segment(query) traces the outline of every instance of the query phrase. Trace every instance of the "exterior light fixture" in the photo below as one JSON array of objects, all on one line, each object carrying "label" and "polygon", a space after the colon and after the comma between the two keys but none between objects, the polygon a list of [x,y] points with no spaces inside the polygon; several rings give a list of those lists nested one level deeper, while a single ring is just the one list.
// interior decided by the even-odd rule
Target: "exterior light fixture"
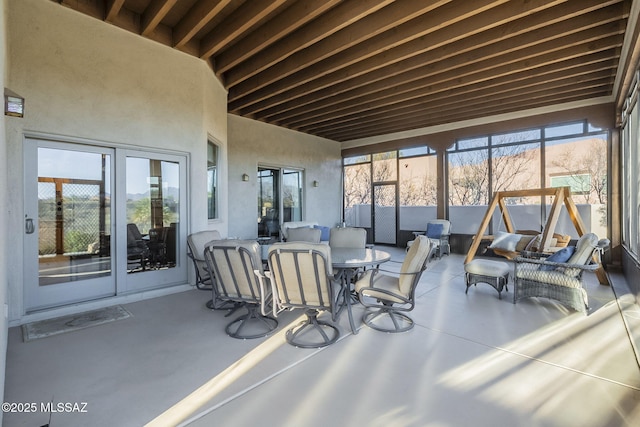
[{"label": "exterior light fixture", "polygon": [[242,176],[242,181],[246,182],[249,181],[249,175],[245,173]]},{"label": "exterior light fixture", "polygon": [[20,117],[24,117],[24,98],[9,89],[4,88],[4,112],[6,116]]},{"label": "exterior light fixture", "polygon": [[313,187],[319,187],[319,181],[315,180],[313,182]]}]

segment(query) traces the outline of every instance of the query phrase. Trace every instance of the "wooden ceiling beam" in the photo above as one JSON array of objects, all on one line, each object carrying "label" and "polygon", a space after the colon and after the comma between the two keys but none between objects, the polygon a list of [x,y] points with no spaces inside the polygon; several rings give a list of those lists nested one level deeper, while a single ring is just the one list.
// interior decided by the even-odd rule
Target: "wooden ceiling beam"
[{"label": "wooden ceiling beam", "polygon": [[[365,132],[374,131],[378,131],[384,127],[394,123],[418,122],[427,117],[431,117],[447,110],[450,114],[465,114],[476,109],[483,107],[483,104],[490,104],[495,108],[499,101],[502,105],[519,105],[524,99],[528,101],[530,97],[533,99],[536,92],[542,90],[541,88],[531,88],[530,91],[524,91],[522,96],[515,97],[506,95],[502,98],[486,98],[483,100],[466,102],[458,102],[448,105],[425,107],[415,107],[415,110],[403,115],[393,116],[395,115],[384,116],[374,124],[369,122],[351,123],[351,126],[329,126],[331,123],[325,123],[326,126],[316,129],[305,130],[304,132],[312,134],[328,134],[335,135],[343,133],[353,133],[355,129]],[[612,76],[606,76],[605,78],[580,82],[582,88],[593,86],[603,87],[607,85],[611,86]],[[554,88],[559,95],[567,91],[565,86]]]},{"label": "wooden ceiling beam", "polygon": [[501,103],[517,103],[525,99],[529,99],[553,93],[560,94],[566,92],[572,92],[580,88],[587,88],[611,86],[615,75],[611,70],[604,70],[598,73],[560,79],[550,82],[539,82],[528,86],[524,88],[518,87],[494,93],[486,93],[482,95],[456,97],[447,102],[432,102],[426,99],[411,106],[403,107],[383,113],[378,113],[374,115],[369,115],[361,121],[340,124],[332,122],[324,123],[319,126],[302,129],[293,128],[301,132],[314,133],[332,133],[347,132],[356,127],[360,130],[372,130],[383,124],[416,120],[445,111],[462,111],[479,107],[484,103],[494,105]]},{"label": "wooden ceiling beam", "polygon": [[338,130],[356,124],[361,126],[370,123],[376,123],[378,120],[410,114],[416,109],[422,109],[432,105],[441,108],[460,102],[459,98],[464,103],[471,100],[480,99],[488,99],[489,97],[520,90],[524,93],[541,84],[560,85],[574,81],[584,82],[589,80],[600,79],[615,75],[617,62],[610,60],[606,60],[587,65],[582,64],[574,68],[568,69],[564,68],[535,73],[523,72],[518,76],[509,76],[486,82],[472,84],[468,86],[436,93],[429,93],[421,97],[406,103],[399,104],[395,107],[374,108],[364,113],[347,115],[331,121],[330,123],[322,122],[311,124],[305,127],[296,127],[296,130],[304,132],[323,132],[329,129]]},{"label": "wooden ceiling beam", "polygon": [[198,0],[174,28],[173,37],[174,47],[179,48],[188,43],[198,32],[221,12],[232,0]]},{"label": "wooden ceiling beam", "polygon": [[[332,57],[328,60],[317,64],[312,68],[290,76],[258,90],[247,82],[235,88],[230,88],[229,107],[231,111],[246,111],[253,113],[249,108],[253,104],[299,87],[313,86],[318,78],[329,75],[334,77],[333,84],[340,83],[335,79],[337,71],[366,63],[366,70],[358,67],[361,75],[411,57],[426,56],[426,52],[438,47],[500,25],[504,23],[530,14],[534,11],[550,7],[557,2],[550,2],[542,0],[511,2],[504,4],[484,2],[485,9],[478,9],[476,2],[466,2],[462,4],[450,4],[424,16],[419,21],[420,28],[416,28],[416,22],[410,22],[375,38],[368,42]],[[350,79],[355,76],[349,72],[346,78]],[[379,51],[381,55],[370,55]]]},{"label": "wooden ceiling beam", "polygon": [[301,126],[305,120],[329,119],[333,117],[338,117],[346,112],[355,113],[367,109],[371,104],[384,105],[395,103],[400,99],[409,99],[421,89],[430,91],[435,84],[446,84],[447,88],[466,85],[471,81],[485,81],[554,63],[565,61],[572,58],[588,55],[595,52],[608,50],[620,46],[622,39],[622,35],[614,35],[597,40],[589,39],[581,39],[582,32],[569,36],[565,40],[573,37],[574,42],[583,42],[577,45],[572,43],[568,47],[558,46],[553,41],[543,43],[539,46],[530,47],[503,55],[495,56],[470,64],[464,64],[460,68],[450,69],[448,63],[439,63],[424,68],[425,78],[393,86],[369,95],[360,97],[334,105],[323,107],[311,113],[304,113],[305,119],[301,121],[299,116],[279,123],[288,126]]},{"label": "wooden ceiling beam", "polygon": [[114,22],[117,17],[120,11],[123,6],[125,0],[107,0],[106,4],[106,8],[105,21],[108,22]]},{"label": "wooden ceiling beam", "polygon": [[[496,55],[505,54],[529,46],[557,39],[562,44],[562,38],[574,33],[591,27],[593,20],[591,15],[578,17],[566,22],[561,22],[530,32],[525,33],[506,40],[501,40],[494,44],[485,44],[477,49],[477,55],[473,52],[467,53],[466,49],[455,49],[470,44],[465,40],[456,42],[451,45],[435,50],[426,58],[425,63],[421,68],[416,68],[413,60],[404,61],[396,66],[388,67],[375,72],[368,84],[363,77],[351,81],[354,88],[348,89],[348,82],[331,87],[319,93],[314,92],[302,98],[294,99],[282,105],[254,114],[257,119],[267,120],[282,121],[305,112],[313,111],[319,106],[325,107],[334,103],[339,97],[333,92],[338,91],[340,102],[358,98],[400,84],[423,79],[432,73],[426,73],[424,66],[442,61],[446,64],[453,66],[457,64],[462,65],[483,57],[488,59],[490,55]],[[617,32],[618,24],[614,22],[610,24],[609,32]],[[404,73],[398,72],[404,62],[409,62]],[[470,39],[484,39],[481,35]],[[450,54],[457,51],[461,53],[455,55]],[[494,33],[495,29],[489,32]],[[388,73],[383,73],[388,69]]]},{"label": "wooden ceiling beam", "polygon": [[382,0],[378,1],[368,0],[354,0],[347,2],[343,2],[338,6],[328,11],[317,18],[312,25],[302,27],[262,51],[259,56],[246,61],[231,69],[223,75],[228,88],[236,85],[296,53],[308,47],[375,12],[394,1],[392,0]]},{"label": "wooden ceiling beam", "polygon": [[479,108],[468,110],[461,112],[448,112],[418,121],[408,121],[404,123],[389,127],[381,126],[372,131],[366,132],[364,131],[360,132],[356,130],[340,134],[334,134],[328,133],[315,135],[325,138],[340,142],[377,136],[448,123],[452,123],[479,118],[509,113],[547,106],[573,102],[591,98],[598,98],[606,96],[611,90],[599,90],[595,89],[575,93],[571,95],[562,96],[554,95],[543,98],[522,101],[518,106],[501,107],[484,105]]},{"label": "wooden ceiling beam", "polygon": [[[324,75],[307,84],[266,99],[239,110],[239,114],[250,114],[264,119],[275,116],[275,120],[280,120],[290,110],[298,111],[303,106],[337,95],[343,97],[345,93],[359,87],[372,87],[372,91],[377,90],[375,83],[384,80],[386,85],[390,84],[392,77],[402,75],[414,69],[501,42],[501,49],[512,50],[522,43],[528,44],[561,37],[584,29],[619,20],[622,9],[619,5],[613,6],[583,15],[578,14],[582,10],[575,1],[506,23],[498,27],[450,43],[445,41],[457,38],[448,31],[442,30],[429,36],[436,43],[427,51],[425,41],[412,42],[401,48],[407,51],[396,53],[397,49],[384,53],[387,60],[393,55],[396,59],[406,56],[410,52],[423,52],[419,55],[380,67],[381,59],[374,57],[335,73]],[[597,0],[588,0],[587,7],[602,3]],[[464,28],[473,27],[468,22]],[[231,103],[230,108],[234,108],[237,103]]]},{"label": "wooden ceiling beam", "polygon": [[347,141],[355,139],[366,138],[378,135],[383,135],[431,126],[439,124],[449,123],[502,114],[550,105],[561,104],[591,98],[596,98],[608,96],[612,89],[608,86],[603,88],[578,89],[571,93],[555,94],[523,100],[515,101],[515,106],[513,103],[500,105],[488,104],[478,105],[462,111],[445,111],[420,120],[409,119],[403,122],[397,122],[388,126],[383,123],[371,130],[361,130],[357,128],[352,131],[337,133],[328,132],[316,135],[336,141]]},{"label": "wooden ceiling beam", "polygon": [[[480,85],[474,85],[474,90],[457,92],[453,90],[431,97],[427,96],[398,106],[394,108],[373,109],[359,115],[349,115],[340,119],[332,120],[330,124],[324,122],[310,125],[306,128],[296,128],[296,130],[307,132],[323,132],[330,129],[337,130],[355,125],[364,125],[382,119],[401,116],[411,114],[414,110],[436,105],[443,108],[459,101],[453,95],[462,96],[464,100],[471,99],[484,98],[520,88],[515,82],[504,87],[497,85],[493,85],[485,89]],[[607,61],[602,63],[604,67],[594,75],[592,70],[587,69],[581,74],[568,78],[583,81],[593,78],[602,78],[615,72],[615,65]],[[525,85],[522,89],[524,91],[533,86],[541,84],[540,80],[544,80],[547,76],[551,79],[550,83],[555,85],[557,81],[563,80],[565,75],[564,70],[553,74],[537,76],[533,83]]]},{"label": "wooden ceiling beam", "polygon": [[374,109],[383,110],[389,110],[402,105],[411,105],[415,99],[421,99],[425,97],[436,97],[440,94],[452,93],[458,89],[462,90],[469,87],[477,87],[485,85],[491,86],[493,81],[508,81],[513,77],[521,80],[523,75],[535,75],[540,69],[542,73],[549,71],[565,71],[577,66],[582,62],[589,63],[605,61],[616,61],[619,55],[619,50],[611,49],[602,52],[576,58],[567,61],[559,60],[533,69],[523,66],[519,71],[512,73],[503,73],[503,77],[492,78],[485,72],[466,78],[457,85],[451,85],[448,81],[413,92],[409,98],[388,98],[364,105],[359,108],[344,110],[342,114],[321,116],[310,119],[303,123],[277,123],[282,126],[299,129],[304,129],[308,126],[318,123],[357,117]]},{"label": "wooden ceiling beam", "polygon": [[105,4],[104,0],[86,0],[82,2],[78,2],[77,0],[51,0],[58,3],[61,5],[85,14],[100,20],[104,20],[106,16],[106,11]]},{"label": "wooden ceiling beam", "polygon": [[152,1],[141,15],[141,35],[148,37],[153,33],[164,18],[174,6],[178,0],[152,0]]},{"label": "wooden ceiling beam", "polygon": [[[386,79],[380,79],[367,85],[357,85],[354,89],[343,92],[340,96],[326,97],[318,96],[319,99],[313,101],[308,98],[306,104],[296,105],[295,101],[288,102],[282,112],[277,112],[277,107],[254,115],[258,119],[279,122],[284,122],[298,116],[305,115],[310,116],[313,111],[349,101],[358,99],[392,87],[416,81],[421,81],[432,75],[448,71],[446,68],[436,67],[429,70],[425,68],[412,69],[404,74],[390,73],[392,76]],[[567,37],[575,28],[559,23],[546,28],[536,31],[535,34],[527,33],[509,40],[500,41],[492,48],[486,46],[478,51],[478,55],[469,56],[463,53],[454,57],[448,57],[443,64],[453,66],[462,66],[473,61],[478,57],[488,59],[492,56],[505,55],[516,50],[520,47],[532,46],[536,42],[546,42]],[[614,34],[618,32],[618,27],[616,23],[611,23],[608,32]],[[559,30],[563,27],[567,27],[568,33],[564,33]],[[429,61],[431,64],[441,59],[434,55],[434,61]],[[535,38],[538,33],[540,38]]]},{"label": "wooden ceiling beam", "polygon": [[326,0],[316,2],[300,1],[295,3],[269,21],[235,43],[234,49],[226,50],[215,56],[216,74],[221,74],[258,53],[319,16],[341,2],[341,0]]},{"label": "wooden ceiling beam", "polygon": [[[300,51],[283,61],[264,70],[252,78],[239,81],[230,81],[229,96],[230,101],[249,94],[277,82],[276,87],[270,86],[269,90],[278,92],[278,85],[290,81],[289,77],[296,73],[295,84],[302,84],[317,75],[322,75],[379,53],[424,35],[437,29],[463,19],[471,13],[479,13],[488,5],[499,4],[505,0],[483,0],[474,2],[473,7],[454,7],[453,3],[445,4],[450,0],[436,0],[424,1],[400,0],[315,43],[311,48]],[[413,20],[419,16],[420,28]]]},{"label": "wooden ceiling beam", "polygon": [[237,9],[218,26],[208,34],[201,41],[201,45],[200,58],[205,59],[222,50],[233,43],[242,35],[247,32],[288,1],[286,0],[252,0],[245,3]]}]

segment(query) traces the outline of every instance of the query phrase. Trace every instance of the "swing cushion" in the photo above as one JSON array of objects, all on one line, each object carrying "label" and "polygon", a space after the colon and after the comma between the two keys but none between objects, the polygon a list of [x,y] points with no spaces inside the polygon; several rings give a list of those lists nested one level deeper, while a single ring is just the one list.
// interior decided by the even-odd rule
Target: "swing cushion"
[{"label": "swing cushion", "polygon": [[497,249],[511,252],[515,251],[517,246],[519,242],[523,236],[519,234],[515,234],[504,232],[498,232],[496,237],[494,239],[489,248],[493,249]]}]

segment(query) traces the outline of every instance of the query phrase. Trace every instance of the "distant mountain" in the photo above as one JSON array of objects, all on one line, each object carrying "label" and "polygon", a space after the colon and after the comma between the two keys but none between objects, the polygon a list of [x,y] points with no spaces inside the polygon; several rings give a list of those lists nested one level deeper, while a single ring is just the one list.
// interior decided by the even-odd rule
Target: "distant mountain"
[{"label": "distant mountain", "polygon": [[[172,198],[175,200],[179,200],[179,189],[174,187],[169,187],[163,191],[163,196],[166,200],[168,198]],[[150,191],[143,193],[127,193],[127,200],[135,201],[146,198],[150,198]]]}]

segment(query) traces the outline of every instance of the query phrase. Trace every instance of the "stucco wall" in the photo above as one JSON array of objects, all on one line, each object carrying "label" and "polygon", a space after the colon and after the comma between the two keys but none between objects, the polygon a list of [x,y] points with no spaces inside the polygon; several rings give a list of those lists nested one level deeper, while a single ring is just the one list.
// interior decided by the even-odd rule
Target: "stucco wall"
[{"label": "stucco wall", "polygon": [[208,136],[214,138],[226,149],[226,92],[204,61],[132,34],[49,1],[35,0],[5,0],[7,4],[8,71],[5,85],[25,97],[25,118],[6,120],[8,171],[11,183],[7,200],[9,229],[6,244],[13,249],[6,256],[8,264],[13,266],[9,274],[10,318],[17,318],[22,314],[23,228],[23,137],[25,132],[50,135],[60,135],[60,139],[82,139],[100,144],[170,150],[187,154],[190,164],[188,176],[190,231],[216,227],[226,234],[226,205],[221,205],[222,219],[212,224],[207,221],[206,206],[206,144]]},{"label": "stucco wall", "polygon": [[[229,235],[245,238],[256,238],[258,231],[257,182],[256,178],[258,165],[302,168],[305,172],[303,211],[303,219],[310,221],[317,221],[320,225],[335,226],[341,219],[341,164],[340,143],[229,114],[228,119],[229,171],[229,212],[233,219],[229,226]],[[250,177],[250,181],[244,182],[241,177],[246,172]],[[311,185],[315,179],[319,182],[318,188]]]}]

